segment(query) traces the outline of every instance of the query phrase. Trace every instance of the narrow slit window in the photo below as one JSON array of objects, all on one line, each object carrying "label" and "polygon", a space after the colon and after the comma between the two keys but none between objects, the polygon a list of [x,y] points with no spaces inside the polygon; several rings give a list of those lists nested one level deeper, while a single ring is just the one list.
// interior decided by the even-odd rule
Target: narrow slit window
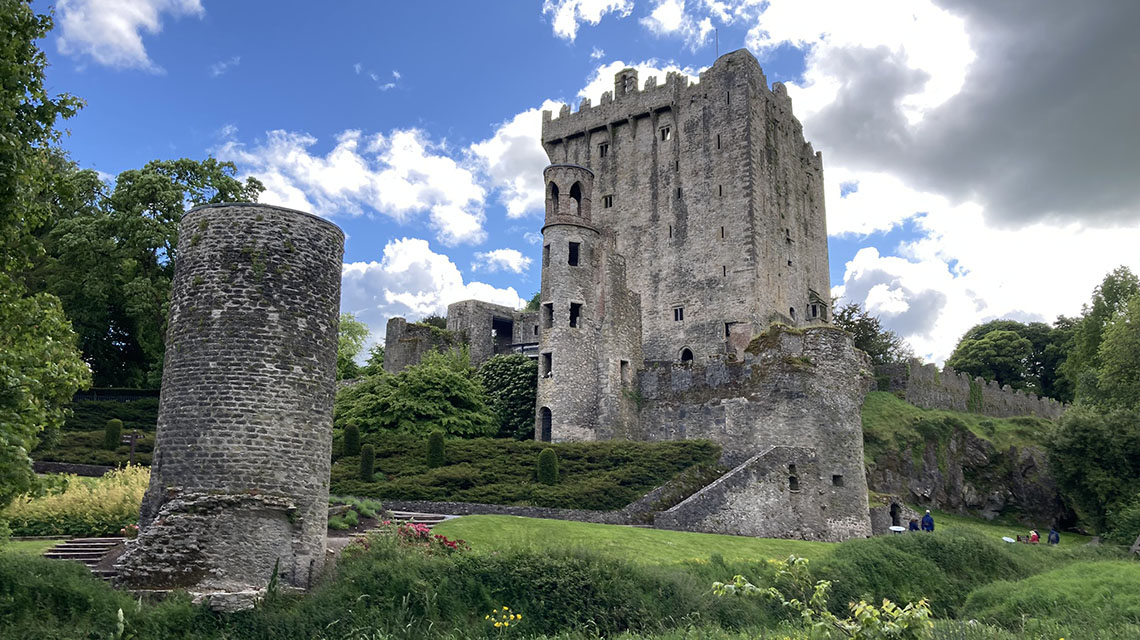
[{"label": "narrow slit window", "polygon": [[630,363],[626,360],[620,360],[619,366],[620,380],[623,385],[631,383],[630,372]]},{"label": "narrow slit window", "polygon": [[540,335],[539,334],[539,327],[537,324],[533,326],[533,334],[536,336]]},{"label": "narrow slit window", "polygon": [[735,323],[728,322],[724,324],[724,332],[725,338],[731,337],[730,336],[731,330],[731,326]]},{"label": "narrow slit window", "polygon": [[578,328],[582,305],[581,303],[571,303],[570,305],[569,326],[573,328]]},{"label": "narrow slit window", "polygon": [[608,156],[609,148],[609,143],[600,143],[598,146],[598,153],[600,158],[604,158]]},{"label": "narrow slit window", "polygon": [[726,277],[727,275],[727,268],[726,266],[722,266],[722,277]]},{"label": "narrow slit window", "polygon": [[682,196],[682,189],[681,187],[677,187],[676,192],[676,196],[679,200]]},{"label": "narrow slit window", "polygon": [[552,373],[552,353],[542,353],[542,377],[551,377]]},{"label": "narrow slit window", "polygon": [[542,322],[543,328],[549,329],[553,327],[553,303],[546,303],[542,305]]},{"label": "narrow slit window", "polygon": [[667,126],[660,128],[660,141],[669,141],[671,138],[671,127]]},{"label": "narrow slit window", "polygon": [[569,245],[568,264],[571,266],[578,266],[579,262],[579,255],[580,243],[574,242],[570,242]]},{"label": "narrow slit window", "polygon": [[679,171],[679,160],[678,160],[676,161],[675,162],[675,171]]},{"label": "narrow slit window", "polygon": [[723,196],[723,187],[722,185],[718,185],[718,196]]},{"label": "narrow slit window", "polygon": [[668,230],[668,237],[671,238],[673,237],[673,229],[672,225],[669,225]]},{"label": "narrow slit window", "polygon": [[683,306],[673,307],[673,314],[675,322],[683,322],[684,318],[684,310]]},{"label": "narrow slit window", "polygon": [[796,312],[794,308],[790,307],[789,310],[789,314],[792,320],[795,320],[796,316]]},{"label": "narrow slit window", "polygon": [[603,208],[611,208],[613,205],[613,195],[604,195],[603,198]]},{"label": "narrow slit window", "polygon": [[720,238],[723,239],[725,238],[725,229],[722,225],[720,228]]},{"label": "narrow slit window", "polygon": [[721,138],[720,134],[717,134],[716,139],[716,147],[717,149],[721,149]]},{"label": "narrow slit window", "polygon": [[550,245],[546,244],[543,248],[543,266],[548,267],[550,263]]},{"label": "narrow slit window", "polygon": [[726,91],[726,104],[729,104],[730,102],[731,95],[729,91]]}]

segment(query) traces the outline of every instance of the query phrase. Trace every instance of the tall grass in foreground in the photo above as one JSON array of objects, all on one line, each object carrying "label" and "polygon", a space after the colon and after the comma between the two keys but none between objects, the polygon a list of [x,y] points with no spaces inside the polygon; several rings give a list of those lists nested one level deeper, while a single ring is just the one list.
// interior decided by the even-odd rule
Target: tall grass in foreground
[{"label": "tall grass in foreground", "polygon": [[0,512],[0,518],[8,521],[13,535],[26,536],[68,535],[73,536],[116,536],[121,528],[138,520],[140,505],[149,480],[149,469],[129,466],[119,470],[114,470],[99,478],[82,478],[67,476],[66,487],[62,491],[39,497],[22,496]]}]

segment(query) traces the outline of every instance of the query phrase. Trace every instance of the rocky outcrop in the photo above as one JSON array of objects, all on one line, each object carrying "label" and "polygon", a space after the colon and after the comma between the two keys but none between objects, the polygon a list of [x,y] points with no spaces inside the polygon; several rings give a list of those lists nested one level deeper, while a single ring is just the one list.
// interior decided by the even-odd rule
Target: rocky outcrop
[{"label": "rocky outcrop", "polygon": [[956,429],[945,438],[927,437],[919,449],[909,447],[900,452],[886,452],[869,465],[867,473],[869,488],[872,492],[899,495],[904,502],[959,513],[974,513],[990,519],[1000,515],[1011,515],[1042,526],[1065,521],[1068,517],[1050,473],[1044,451],[1035,447],[1012,447],[1000,452],[988,441],[963,428]]}]

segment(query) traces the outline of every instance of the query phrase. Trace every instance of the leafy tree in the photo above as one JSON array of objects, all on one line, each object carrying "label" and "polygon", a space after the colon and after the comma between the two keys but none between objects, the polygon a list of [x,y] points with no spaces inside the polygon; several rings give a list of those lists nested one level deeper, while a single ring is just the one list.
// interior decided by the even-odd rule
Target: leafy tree
[{"label": "leafy tree", "polygon": [[487,392],[491,408],[498,418],[499,427],[496,437],[509,437],[521,440],[534,439],[534,419],[537,391],[538,368],[537,362],[521,354],[495,355],[483,363],[479,371],[479,377]]},{"label": "leafy tree", "polygon": [[367,376],[378,375],[384,372],[383,366],[384,358],[384,345],[377,343],[371,346],[369,350],[369,356],[364,367],[361,370],[361,376]]},{"label": "leafy tree", "polygon": [[528,312],[540,311],[541,299],[541,291],[533,293],[534,294],[523,307],[521,311]]},{"label": "leafy tree", "polygon": [[906,341],[890,330],[883,328],[878,317],[868,313],[857,303],[850,303],[837,308],[833,315],[832,324],[852,334],[855,346],[868,354],[875,365],[908,361],[914,354]]},{"label": "leafy tree", "polygon": [[[974,326],[962,336],[948,362],[953,368],[989,379],[993,379],[1017,389],[1025,389],[1041,395],[1067,401],[1072,399],[1070,388],[1060,378],[1058,367],[1064,361],[1072,331],[1072,320],[1061,316],[1053,327],[1041,322],[1025,323],[1012,320],[995,320]],[[1030,342],[1031,350],[1023,363],[1015,365],[1012,370],[1000,375],[995,372],[1009,366],[1008,362],[990,362],[986,360],[988,351],[1000,347],[992,342],[982,347],[976,344],[997,331],[1012,332]],[[1005,357],[1009,355],[999,350],[998,357]]]},{"label": "leafy tree", "polygon": [[1071,347],[1061,368],[1062,375],[1075,387],[1075,394],[1079,400],[1082,393],[1096,393],[1096,371],[1100,365],[1100,348],[1104,331],[1113,318],[1122,310],[1130,299],[1140,293],[1140,279],[1127,268],[1122,266],[1109,273],[1094,291],[1090,304],[1084,306],[1082,316],[1077,322],[1073,330]]},{"label": "leafy tree", "polygon": [[1050,467],[1061,490],[1080,518],[1098,531],[1105,531],[1106,513],[1120,508],[1125,501],[1140,493],[1140,411],[1119,409],[1105,411],[1085,403],[1078,403],[1063,415],[1057,428],[1051,435],[1048,444]]},{"label": "leafy tree", "polygon": [[447,321],[446,317],[435,314],[432,314],[424,317],[415,323],[434,327],[440,329],[447,330]]},{"label": "leafy tree", "polygon": [[50,215],[53,149],[59,138],[55,121],[72,116],[83,102],[70,95],[49,96],[44,86],[45,57],[35,44],[53,27],[50,16],[35,14],[26,0],[0,0],[0,32],[5,36],[0,47],[0,197],[0,508],[32,486],[35,479],[28,453],[35,446],[37,434],[46,427],[59,428],[66,414],[66,407],[76,390],[89,384],[90,372],[76,347],[74,333],[56,296],[40,292],[28,292],[22,274],[44,250],[35,233]]},{"label": "leafy tree", "polygon": [[1109,408],[1132,409],[1140,410],[1140,292],[1131,298],[1123,309],[1113,317],[1104,329],[1102,341],[1098,350],[1099,367],[1096,374],[1097,388],[1095,401]]},{"label": "leafy tree", "polygon": [[336,425],[342,427],[350,420],[355,420],[363,433],[393,431],[427,436],[433,429],[439,429],[449,436],[470,437],[491,436],[498,427],[494,414],[488,406],[486,393],[470,363],[467,352],[428,352],[419,364],[406,368],[398,374],[384,374],[367,377],[361,382],[338,393],[334,409]]},{"label": "leafy tree", "polygon": [[1009,386],[1015,389],[1023,389],[1027,387],[1029,376],[1028,365],[1033,353],[1033,344],[1014,331],[996,330],[985,334],[979,339],[963,338],[946,363],[955,369]]},{"label": "leafy tree", "polygon": [[354,379],[360,376],[361,370],[355,359],[362,349],[370,333],[368,327],[362,322],[358,321],[352,313],[341,313],[339,320],[337,357],[337,379]]}]

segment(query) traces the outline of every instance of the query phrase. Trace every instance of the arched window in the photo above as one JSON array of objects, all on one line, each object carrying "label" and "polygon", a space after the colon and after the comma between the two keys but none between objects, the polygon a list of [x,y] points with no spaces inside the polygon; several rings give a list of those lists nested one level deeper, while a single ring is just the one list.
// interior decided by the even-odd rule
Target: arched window
[{"label": "arched window", "polygon": [[540,410],[540,419],[541,423],[540,430],[540,441],[545,442],[550,442],[552,435],[552,413],[550,409],[546,407],[542,407]]},{"label": "arched window", "polygon": [[581,215],[581,208],[582,192],[580,183],[575,182],[570,189],[570,197],[574,202],[574,209],[572,212],[573,215]]},{"label": "arched window", "polygon": [[693,353],[689,348],[685,347],[680,351],[680,355],[679,357],[681,362],[684,363],[692,362],[694,358]]},{"label": "arched window", "polygon": [[552,212],[556,214],[558,212],[559,200],[559,190],[557,186],[554,182],[551,182],[549,186],[550,195]]}]

